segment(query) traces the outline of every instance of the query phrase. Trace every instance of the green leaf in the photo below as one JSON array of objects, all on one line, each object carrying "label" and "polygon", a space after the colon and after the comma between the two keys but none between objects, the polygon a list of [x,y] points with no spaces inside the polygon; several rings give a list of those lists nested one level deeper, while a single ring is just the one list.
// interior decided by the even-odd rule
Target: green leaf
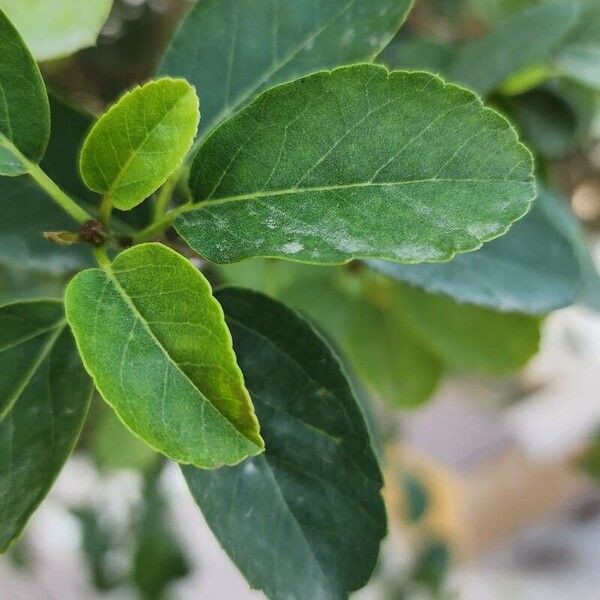
[{"label": "green leaf", "polygon": [[126,93],[95,124],[84,143],[81,153],[80,168],[84,181],[89,188],[108,197],[117,208],[127,210],[136,206],[160,187],[178,166],[191,147],[199,122],[199,104],[194,88],[184,80],[164,78],[146,84]]},{"label": "green leaf", "polygon": [[4,551],[21,533],[27,521],[47,493],[75,444],[88,408],[92,387],[79,359],[71,334],[67,329],[61,302],[41,300],[6,305],[0,308],[0,437],[0,551]]},{"label": "green leaf", "polygon": [[[517,123],[525,139],[532,149],[546,157],[554,159],[564,157],[574,150],[580,137],[588,132],[586,113],[590,112],[581,101],[574,101],[565,95],[564,91],[554,86],[544,86],[514,98],[507,99],[504,103]],[[577,98],[583,100],[585,94],[576,94]]]},{"label": "green leaf", "polygon": [[54,59],[65,56],[85,47],[94,45],[97,37],[110,12],[113,0],[86,0],[84,11],[70,0],[15,0],[0,0],[0,10],[4,11],[20,32],[36,59],[40,61]]},{"label": "green leaf", "polygon": [[588,243],[583,228],[575,216],[570,210],[567,203],[561,200],[546,190],[542,190],[539,199],[540,206],[547,216],[554,224],[569,240],[577,257],[582,280],[582,288],[579,295],[579,301],[591,309],[600,311],[600,275],[591,255]]},{"label": "green leaf", "polygon": [[24,173],[26,169],[22,156],[33,162],[39,162],[43,156],[50,136],[50,116],[48,100],[44,83],[38,67],[19,34],[4,13],[0,10],[0,78],[0,175],[12,176]]},{"label": "green leaf", "polygon": [[322,69],[355,62],[372,60],[387,44],[403,22],[412,4],[412,0],[290,0],[231,0],[225,3],[218,0],[203,0],[194,5],[173,38],[159,69],[160,74],[184,77],[196,86],[202,96],[204,127],[207,132],[269,87]]},{"label": "green leaf", "polygon": [[347,323],[345,347],[357,372],[375,393],[389,405],[396,408],[406,409],[420,407],[434,394],[442,378],[444,367],[442,362],[407,324],[403,306],[383,282],[371,282],[367,280],[363,297],[354,300],[353,319]]},{"label": "green leaf", "polygon": [[407,326],[434,352],[450,367],[466,371],[494,375],[504,375],[520,369],[537,351],[539,346],[541,322],[539,318],[518,313],[497,312],[468,304],[460,304],[444,296],[430,294],[418,289],[395,283],[398,304],[405,316]]},{"label": "green leaf", "polygon": [[486,95],[498,87],[509,77],[533,65],[550,60],[552,52],[575,25],[578,14],[578,8],[576,3],[559,0],[552,0],[514,13],[501,21],[486,34],[479,38],[465,44],[459,48],[448,70],[449,78]]},{"label": "green leaf", "polygon": [[374,276],[364,269],[355,272],[340,268],[323,267],[263,259],[218,267],[218,274],[228,283],[263,291],[293,307],[319,327],[347,357],[352,367],[371,391],[391,406],[405,409],[419,406],[432,395],[442,375],[441,361],[414,334],[406,325],[395,297],[388,289],[391,285],[383,278]]},{"label": "green leaf", "polygon": [[383,258],[401,262],[442,261],[504,233],[511,223],[525,214],[535,193],[531,156],[507,121],[496,112],[483,106],[475,95],[426,73],[391,72],[379,65],[357,65],[315,74],[270,90],[220,127],[201,145],[191,168],[190,185],[196,203],[176,220],[176,228],[194,250],[215,263],[234,262],[251,256],[269,256],[316,263],[343,263],[355,258]]},{"label": "green leaf", "polygon": [[110,471],[125,469],[146,472],[155,465],[161,457],[131,433],[121,422],[110,408],[104,404],[97,404],[104,409],[96,416],[94,428],[90,434],[91,440],[90,448],[95,462],[101,470]]},{"label": "green leaf", "polygon": [[578,25],[557,53],[556,66],[563,74],[575,80],[596,90],[600,90],[600,7],[597,0],[579,0],[582,10]]},{"label": "green leaf", "polygon": [[233,352],[230,335],[225,325],[221,308],[212,296],[210,286],[201,273],[179,254],[159,244],[143,244],[121,253],[108,270],[91,269],[78,274],[68,286],[65,299],[67,315],[85,365],[103,398],[110,404],[127,427],[151,446],[177,462],[208,468],[237,463],[248,456],[260,453],[263,447],[254,411]]},{"label": "green leaf", "polygon": [[391,277],[431,292],[445,294],[458,301],[470,303],[502,311],[514,311],[533,314],[542,314],[569,305],[576,300],[581,284],[578,262],[570,243],[548,218],[536,202],[532,211],[512,228],[507,235],[488,244],[478,251],[458,256],[449,263],[416,265],[401,265],[385,261],[369,261],[370,266]]},{"label": "green leaf", "polygon": [[409,37],[400,37],[389,44],[378,58],[379,62],[391,69],[406,70],[420,70],[438,74],[444,78],[456,51],[456,44],[431,38],[411,36]]},{"label": "green leaf", "polygon": [[62,298],[66,282],[63,278],[50,275],[44,272],[17,269],[13,269],[0,265],[0,305],[18,300],[37,298]]},{"label": "green leaf", "polygon": [[[31,269],[57,275],[68,273],[89,264],[93,257],[90,247],[80,246],[67,248],[56,245],[43,237],[43,231],[69,230],[73,228],[73,220],[61,210],[29,176],[15,177],[0,177],[0,208],[2,215],[0,222],[0,263],[16,270]],[[87,202],[95,202],[95,196],[86,190],[78,174],[77,157],[81,143],[92,122],[92,117],[86,113],[81,112],[51,96],[52,131],[47,153],[41,163],[43,170],[68,193]]]},{"label": "green leaf", "polygon": [[382,478],[370,442],[364,419],[338,361],[324,341],[299,317],[281,304],[257,293],[231,288],[218,292],[217,297],[222,304],[234,339],[234,344],[260,419],[267,449],[264,455],[249,459],[239,466],[207,472],[184,466],[183,471],[193,495],[217,538],[253,588],[262,589],[269,598],[341,599],[366,583],[375,566],[381,540],[386,532],[386,516],[380,492]]}]

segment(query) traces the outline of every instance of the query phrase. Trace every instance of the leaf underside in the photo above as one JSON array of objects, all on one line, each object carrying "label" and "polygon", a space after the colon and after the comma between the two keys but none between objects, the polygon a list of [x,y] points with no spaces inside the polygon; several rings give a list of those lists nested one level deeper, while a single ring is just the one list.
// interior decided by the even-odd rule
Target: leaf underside
[{"label": "leaf underside", "polygon": [[282,305],[260,294],[229,287],[217,293],[233,335],[236,352],[256,406],[267,448],[264,455],[250,459],[235,467],[207,472],[184,466],[183,471],[193,495],[217,538],[253,588],[262,589],[269,598],[341,599],[365,584],[374,568],[381,540],[386,532],[385,512],[380,492],[382,479],[370,442],[364,419],[337,360],[325,343],[306,322]]},{"label": "leaf underside", "polygon": [[221,309],[212,296],[210,286],[201,273],[179,254],[159,244],[143,244],[121,253],[108,271],[93,269],[78,274],[69,285],[66,295],[67,316],[86,367],[103,397],[130,430],[154,448],[177,462],[207,468],[236,463],[249,456],[260,453],[263,447],[252,405],[235,358]]},{"label": "leaf underside", "polygon": [[383,66],[357,65],[316,74],[269,90],[248,107],[219,127],[200,147],[192,166],[189,182],[197,207],[177,217],[176,228],[190,246],[202,255],[216,263],[234,262],[253,256],[268,256],[315,263],[343,263],[355,258],[381,258],[401,262],[442,261],[500,235],[517,219],[526,213],[535,194],[531,156],[507,121],[494,111],[483,107],[477,96],[426,73],[388,72]]},{"label": "leaf underside", "polygon": [[4,552],[20,534],[30,516],[47,493],[75,444],[88,408],[92,390],[91,382],[83,368],[71,335],[66,326],[62,303],[58,301],[36,301],[6,305],[0,308],[0,371],[2,375],[0,383],[0,552]]}]

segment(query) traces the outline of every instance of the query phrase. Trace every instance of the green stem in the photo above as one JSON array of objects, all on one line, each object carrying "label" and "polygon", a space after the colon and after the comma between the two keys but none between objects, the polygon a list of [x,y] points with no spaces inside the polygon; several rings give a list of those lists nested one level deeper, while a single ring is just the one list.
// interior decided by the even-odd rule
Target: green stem
[{"label": "green stem", "polygon": [[103,224],[107,225],[112,213],[113,206],[112,202],[108,196],[104,196],[101,203],[100,210],[100,219]]},{"label": "green stem", "polygon": [[110,261],[108,257],[105,244],[102,245],[94,249],[94,253],[97,261],[100,267],[104,270],[109,270],[111,265]]},{"label": "green stem", "polygon": [[173,196],[173,193],[178,183],[180,176],[180,170],[177,170],[171,175],[163,185],[155,205],[154,214],[154,220],[157,221],[163,218],[167,211],[170,202]]},{"label": "green stem", "polygon": [[80,206],[69,196],[36,164],[23,159],[29,174],[44,191],[66,212],[77,222],[81,224],[87,221],[92,220],[92,216]]},{"label": "green stem", "polygon": [[133,236],[133,244],[144,242],[150,240],[158,235],[172,225],[176,217],[190,210],[195,207],[191,202],[189,202],[174,209],[148,226]]}]

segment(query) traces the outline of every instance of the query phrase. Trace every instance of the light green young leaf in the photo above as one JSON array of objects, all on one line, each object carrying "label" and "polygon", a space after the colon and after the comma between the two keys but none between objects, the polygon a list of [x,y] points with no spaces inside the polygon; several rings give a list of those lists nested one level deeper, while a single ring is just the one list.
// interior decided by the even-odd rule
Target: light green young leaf
[{"label": "light green young leaf", "polygon": [[207,468],[236,463],[263,450],[263,444],[252,405],[232,349],[231,337],[225,325],[222,310],[212,296],[210,286],[201,273],[179,254],[159,244],[143,244],[121,253],[107,270],[91,269],[78,274],[68,286],[65,299],[67,315],[85,365],[103,398],[112,406],[128,428],[151,446],[177,462]]},{"label": "light green young leaf", "polygon": [[254,292],[229,288],[216,293],[223,306],[241,366],[256,406],[267,448],[264,455],[249,459],[239,466],[207,472],[184,466],[183,471],[193,495],[217,538],[253,588],[264,590],[267,597],[330,600],[347,598],[349,592],[365,585],[375,565],[381,540],[386,532],[386,516],[380,492],[382,477],[373,452],[364,419],[338,361],[328,346],[305,321],[281,304]]},{"label": "light green young leaf", "polygon": [[566,2],[562,0],[551,0],[516,12],[501,21],[486,34],[479,38],[465,44],[458,49],[448,69],[448,76],[450,80],[458,82],[485,95],[494,90],[508,78],[526,68],[541,62],[548,62],[553,51],[575,25],[578,14],[578,8],[575,2]]},{"label": "light green young leaf", "polygon": [[36,59],[40,61],[53,59],[68,55],[82,48],[94,45],[97,37],[110,12],[113,0],[85,0],[85,6],[79,6],[71,0],[0,0],[0,10],[4,11],[22,35]]},{"label": "light green young leaf", "polygon": [[173,38],[159,69],[160,74],[184,77],[196,86],[202,95],[204,131],[209,131],[269,87],[323,69],[356,62],[372,60],[388,43],[405,19],[414,0],[255,0],[202,0],[193,6]]},{"label": "light green young leaf", "polygon": [[429,294],[419,289],[396,283],[396,300],[407,325],[429,349],[437,354],[447,366],[466,371],[494,375],[503,375],[520,369],[539,349],[541,318],[518,313],[498,312],[468,304],[460,304],[445,296]]},{"label": "light green young leaf", "polygon": [[355,258],[382,258],[402,262],[440,261],[474,248],[504,233],[512,223],[526,213],[535,194],[531,156],[503,116],[483,106],[475,95],[427,73],[390,72],[377,65],[357,65],[315,74],[269,90],[248,107],[219,127],[200,147],[191,168],[190,185],[196,203],[176,220],[176,228],[195,251],[216,263],[234,262],[251,256],[269,256],[316,263],[343,263]]},{"label": "light green young leaf", "polygon": [[570,243],[548,218],[536,200],[533,210],[510,230],[508,234],[486,245],[478,251],[457,256],[451,262],[438,264],[402,265],[385,261],[369,261],[370,266],[393,278],[432,292],[445,294],[460,302],[466,302],[502,311],[514,311],[533,314],[542,314],[569,305],[577,299],[581,285],[581,279],[577,259]]},{"label": "light green young leaf", "polygon": [[0,175],[14,176],[26,172],[26,167],[23,163],[22,156],[33,162],[39,162],[43,157],[50,135],[50,114],[46,89],[38,67],[21,37],[4,13],[0,9],[0,98]]},{"label": "light green young leaf", "polygon": [[178,166],[191,147],[199,122],[199,104],[194,88],[184,80],[165,78],[147,83],[128,92],[97,121],[84,143],[80,159],[80,168],[84,181],[89,188],[108,197],[118,209],[128,210],[136,206],[160,187]]},{"label": "light green young leaf", "polygon": [[4,552],[21,533],[27,521],[49,490],[76,442],[87,411],[92,390],[91,381],[83,369],[71,335],[67,329],[62,302],[41,300],[0,306],[0,441],[0,552]]}]

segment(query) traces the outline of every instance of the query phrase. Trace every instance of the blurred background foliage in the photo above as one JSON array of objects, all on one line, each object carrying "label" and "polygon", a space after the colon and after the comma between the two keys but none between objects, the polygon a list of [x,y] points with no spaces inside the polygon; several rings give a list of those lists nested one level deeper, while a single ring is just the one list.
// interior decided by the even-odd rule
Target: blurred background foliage
[{"label": "blurred background foliage", "polygon": [[[447,79],[476,89],[515,125],[535,155],[540,184],[552,192],[545,226],[523,238],[521,256],[529,256],[555,238],[561,250],[554,264],[565,261],[559,279],[587,307],[600,310],[600,281],[589,252],[588,241],[596,239],[600,229],[600,3],[596,0],[418,0],[406,24],[378,60],[391,68],[432,71]],[[339,351],[348,369],[353,373],[381,445],[402,433],[402,416],[390,420],[390,411],[419,409],[437,391],[443,379],[471,374],[503,387],[514,400],[523,392],[517,373],[538,350],[544,314],[526,314],[512,310],[500,312],[480,303],[469,303],[453,294],[434,293],[410,271],[389,277],[384,269],[357,262],[339,267],[321,267],[264,259],[222,267],[193,258],[215,284],[236,284],[264,291],[306,314]],[[145,494],[124,524],[110,524],[97,506],[87,505],[73,510],[83,529],[83,545],[92,577],[99,590],[133,585],[141,598],[162,598],[170,582],[187,575],[190,566],[169,526],[168,514],[158,481],[163,463],[153,452],[129,434],[112,413],[96,401],[79,449],[92,456],[100,472],[130,469],[140,474]],[[64,101],[95,115],[130,86],[151,77],[173,30],[190,4],[182,0],[116,0],[96,46],[42,65],[53,94],[53,117],[60,120]],[[450,549],[421,525],[430,509],[427,487],[413,474],[401,469],[396,483],[404,502],[404,518],[416,532],[408,569],[388,583],[389,599],[411,598],[417,589],[442,598],[444,576],[451,562]],[[36,296],[60,296],[71,271],[90,259],[82,254],[73,264],[54,269],[51,248],[41,260],[18,261],[7,240],[10,223],[0,226],[0,301]],[[71,179],[60,182],[91,203],[76,174],[74,148],[91,121],[83,112],[78,124],[68,117],[73,141],[54,153],[64,164],[43,166]],[[600,436],[596,436],[578,465],[593,478],[600,477]],[[144,223],[146,209],[139,209],[132,218]],[[23,545],[17,545],[12,557],[19,562]],[[490,273],[482,271],[480,279],[487,281]]]}]

